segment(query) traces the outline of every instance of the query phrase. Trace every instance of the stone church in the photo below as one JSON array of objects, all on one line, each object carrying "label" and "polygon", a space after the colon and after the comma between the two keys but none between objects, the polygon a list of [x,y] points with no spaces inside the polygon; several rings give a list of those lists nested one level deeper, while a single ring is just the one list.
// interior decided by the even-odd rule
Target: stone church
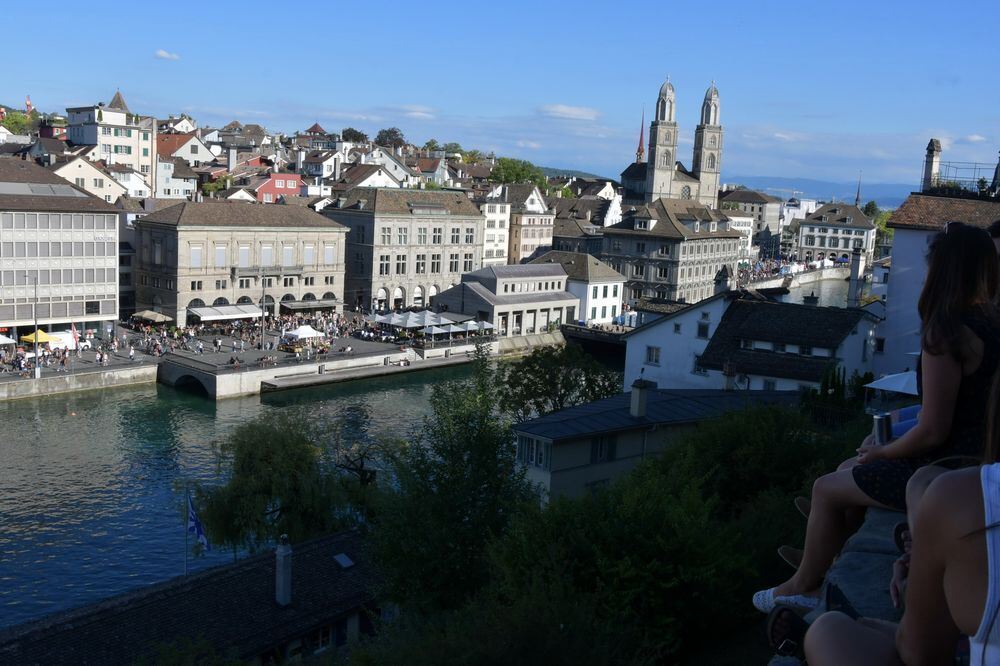
[{"label": "stone church", "polygon": [[649,127],[648,163],[644,157],[642,129],[636,154],[636,161],[620,174],[623,191],[623,203],[649,203],[661,198],[686,199],[696,201],[711,208],[718,208],[723,132],[720,122],[720,109],[719,92],[713,82],[705,94],[699,123],[696,129],[691,169],[686,168],[677,158],[678,140],[678,127],[675,118],[675,90],[669,79],[661,86],[655,108],[655,116]]}]

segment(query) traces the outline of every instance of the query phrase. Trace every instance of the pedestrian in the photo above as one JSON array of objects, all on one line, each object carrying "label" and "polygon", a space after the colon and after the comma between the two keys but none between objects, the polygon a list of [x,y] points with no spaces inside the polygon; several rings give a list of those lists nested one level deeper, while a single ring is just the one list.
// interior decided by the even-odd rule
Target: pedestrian
[{"label": "pedestrian", "polygon": [[129,346],[129,351],[128,355],[130,361],[134,361],[135,353],[134,346],[130,345]]}]

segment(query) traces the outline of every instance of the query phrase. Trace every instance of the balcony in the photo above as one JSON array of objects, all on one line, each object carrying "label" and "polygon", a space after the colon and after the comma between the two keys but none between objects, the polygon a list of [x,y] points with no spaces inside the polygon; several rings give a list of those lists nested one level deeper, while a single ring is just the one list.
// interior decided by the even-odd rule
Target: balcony
[{"label": "balcony", "polygon": [[301,265],[295,265],[291,266],[270,266],[264,267],[260,266],[240,267],[235,267],[231,268],[231,277],[234,279],[241,277],[258,277],[262,275],[266,277],[276,277],[301,275],[305,270],[305,266]]}]

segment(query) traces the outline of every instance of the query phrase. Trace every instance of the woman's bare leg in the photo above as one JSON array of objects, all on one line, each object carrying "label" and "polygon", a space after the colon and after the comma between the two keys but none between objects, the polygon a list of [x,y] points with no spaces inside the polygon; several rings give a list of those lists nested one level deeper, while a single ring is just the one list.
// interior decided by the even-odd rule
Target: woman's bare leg
[{"label": "woman's bare leg", "polygon": [[939,476],[951,470],[944,467],[933,465],[930,465],[920,468],[912,475],[907,485],[906,492],[906,499],[907,519],[910,525],[912,525],[921,500],[930,483]]},{"label": "woman's bare leg", "polygon": [[807,660],[810,666],[844,665],[871,666],[889,666],[902,664],[897,653],[893,634],[880,628],[874,628],[853,620],[838,611],[822,614],[810,627],[805,637],[805,651]]}]

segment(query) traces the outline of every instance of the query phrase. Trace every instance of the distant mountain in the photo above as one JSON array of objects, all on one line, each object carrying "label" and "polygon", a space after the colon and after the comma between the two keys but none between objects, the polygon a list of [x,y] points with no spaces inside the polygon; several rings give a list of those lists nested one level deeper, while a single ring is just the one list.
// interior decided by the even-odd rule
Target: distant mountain
[{"label": "distant mountain", "polygon": [[[853,203],[857,189],[857,183],[828,181],[798,178],[760,176],[727,176],[723,181],[728,184],[740,184],[752,189],[784,199],[793,197],[826,200],[836,199]],[[861,189],[862,204],[874,199],[881,208],[897,208],[911,192],[919,190],[919,184],[877,183],[866,184],[862,180]]]},{"label": "distant mountain", "polygon": [[[606,178],[606,177],[582,171],[549,167],[540,166],[538,167],[546,177],[568,176],[582,178]],[[614,179],[608,178],[608,180],[616,180]]]}]

